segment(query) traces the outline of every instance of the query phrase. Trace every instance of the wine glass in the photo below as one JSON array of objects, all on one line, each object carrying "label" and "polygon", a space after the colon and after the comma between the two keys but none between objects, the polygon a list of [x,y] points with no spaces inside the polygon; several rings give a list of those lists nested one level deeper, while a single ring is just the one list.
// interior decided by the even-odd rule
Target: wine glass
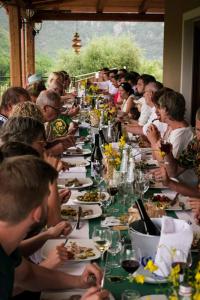
[{"label": "wine glass", "polygon": [[120,258],[122,268],[127,272],[132,274],[140,267],[141,257],[141,252],[139,248],[137,250],[132,248],[131,244],[126,244],[128,245],[124,245],[121,255],[121,260]]},{"label": "wine glass", "polygon": [[139,195],[141,199],[142,201],[143,199],[143,197],[145,193],[149,188],[149,180],[148,175],[143,173],[140,171],[138,171],[136,176],[135,185],[135,190]]},{"label": "wine glass", "polygon": [[109,267],[114,268],[118,267],[120,266],[116,258],[116,255],[121,252],[122,246],[121,242],[121,238],[120,231],[118,230],[111,230],[111,243],[109,248],[107,252],[111,254],[111,261],[108,262]]},{"label": "wine glass", "polygon": [[101,263],[103,260],[103,256],[105,252],[106,251],[107,251],[110,246],[111,242],[111,232],[109,228],[95,227],[92,234],[92,238],[98,250],[100,251],[101,255]]},{"label": "wine glass", "polygon": [[187,256],[182,250],[178,249],[176,249],[172,259],[172,265],[171,263],[172,268],[176,267],[178,264],[180,268],[179,277],[180,275],[180,281],[182,281],[184,280],[184,276],[186,272],[186,269],[191,267],[192,265],[192,257],[191,252],[190,250]]},{"label": "wine glass", "polygon": [[[113,179],[110,179],[108,182],[107,190],[110,195],[112,205],[113,203],[114,205],[115,200],[115,196],[118,192],[118,185],[117,180]],[[111,211],[113,212],[117,212],[120,210],[116,208],[112,208]]]}]

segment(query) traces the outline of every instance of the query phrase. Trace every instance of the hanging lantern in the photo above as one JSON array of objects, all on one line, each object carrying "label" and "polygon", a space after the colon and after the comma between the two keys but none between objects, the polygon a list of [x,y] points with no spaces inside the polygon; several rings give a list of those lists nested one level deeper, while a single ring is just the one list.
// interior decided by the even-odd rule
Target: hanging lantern
[{"label": "hanging lantern", "polygon": [[77,54],[81,53],[80,52],[80,48],[82,47],[81,42],[81,40],[78,33],[76,32],[74,35],[73,39],[72,40],[72,47]]}]

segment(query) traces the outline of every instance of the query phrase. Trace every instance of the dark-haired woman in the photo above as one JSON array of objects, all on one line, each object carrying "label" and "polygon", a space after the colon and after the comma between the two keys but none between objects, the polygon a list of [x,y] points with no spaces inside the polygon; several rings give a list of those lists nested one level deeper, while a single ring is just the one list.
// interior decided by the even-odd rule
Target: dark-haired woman
[{"label": "dark-haired woman", "polygon": [[119,87],[119,91],[120,97],[123,101],[122,105],[121,106],[121,110],[124,114],[128,114],[130,113],[132,108],[134,105],[134,100],[133,91],[131,85],[127,82],[123,82],[125,83],[121,83],[121,85]]}]

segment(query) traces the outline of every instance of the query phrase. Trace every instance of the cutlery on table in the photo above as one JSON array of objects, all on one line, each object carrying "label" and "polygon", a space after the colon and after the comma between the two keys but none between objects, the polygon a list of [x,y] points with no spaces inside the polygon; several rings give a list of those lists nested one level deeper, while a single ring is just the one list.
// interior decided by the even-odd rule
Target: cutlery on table
[{"label": "cutlery on table", "polygon": [[80,228],[80,220],[82,212],[82,209],[80,205],[78,208],[78,211],[77,220],[76,227],[75,227],[78,231]]},{"label": "cutlery on table", "polygon": [[179,195],[179,193],[177,193],[174,198],[170,203],[171,206],[174,206],[177,202]]},{"label": "cutlery on table", "polygon": [[101,286],[100,286],[102,290],[104,287],[106,273],[107,263],[108,257],[108,253],[106,250],[105,257],[106,255],[105,259],[105,263],[103,273],[102,281],[101,282]]}]

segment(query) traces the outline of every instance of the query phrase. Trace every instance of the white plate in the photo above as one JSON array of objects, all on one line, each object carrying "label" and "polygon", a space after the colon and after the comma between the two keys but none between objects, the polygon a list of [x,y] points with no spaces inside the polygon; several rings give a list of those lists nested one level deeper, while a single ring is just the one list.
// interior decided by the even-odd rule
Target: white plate
[{"label": "white plate", "polygon": [[168,299],[166,295],[147,295],[142,297],[141,296],[140,300],[150,300],[148,299],[153,300],[167,300]]},{"label": "white plate", "polygon": [[[101,201],[95,202],[88,202],[79,200],[76,198],[72,200],[76,203],[85,204],[87,205],[90,204],[88,205],[92,204],[96,204],[101,203]],[[107,201],[109,199],[110,195],[106,192],[102,192],[103,195],[104,193],[105,197],[102,201]],[[84,192],[80,192],[76,197],[78,196],[82,196],[88,191],[82,191]],[[99,192],[98,193],[99,195]]]},{"label": "white plate", "polygon": [[82,152],[81,153],[73,151],[74,152],[70,152],[70,148],[65,152],[63,152],[63,155],[68,156],[82,156],[91,154],[91,150],[89,149],[82,149]]},{"label": "white plate", "polygon": [[[89,257],[85,259],[73,259],[69,260],[69,262],[73,262],[88,261],[98,259],[101,255],[100,253],[95,246],[95,245],[92,239],[71,239],[69,238],[66,244],[66,246],[69,246],[71,242],[76,242],[78,245],[89,248],[92,248],[95,255],[91,257]],[[59,245],[63,243],[64,240],[62,239],[49,239],[44,245],[41,250],[41,256],[45,259],[46,259],[49,253]]]},{"label": "white plate", "polygon": [[136,275],[144,275],[144,280],[146,283],[157,284],[161,283],[165,283],[167,282],[167,278],[161,277],[156,275],[152,273],[147,270],[146,269],[145,271],[143,266],[140,266],[138,270],[133,274]]},{"label": "white plate", "polygon": [[[62,291],[58,292],[43,292],[40,299],[43,300],[68,300],[70,296],[75,295],[82,295],[87,291],[84,289],[76,289],[72,290],[69,290],[65,292]],[[109,299],[110,300],[114,300],[114,298],[112,294],[110,294]],[[166,299],[161,299],[164,300]],[[159,300],[158,298],[157,300]]]},{"label": "white plate", "polygon": [[[85,220],[92,219],[96,218],[102,215],[102,210],[100,206],[98,205],[91,205],[89,208],[88,205],[80,205],[84,213],[84,211],[90,209],[94,212],[92,214],[84,217],[81,217],[81,220]],[[63,216],[62,213],[62,209],[68,209],[66,208],[70,207],[74,209],[78,212],[78,207],[80,206],[76,205],[71,205],[63,204],[61,207],[61,211],[62,219],[70,219],[66,216]],[[76,216],[73,218],[76,219]]]},{"label": "white plate", "polygon": [[74,179],[76,178],[58,178],[58,187],[61,188],[66,188],[66,187],[70,189],[83,189],[87,187],[92,186],[93,182],[91,178],[85,177],[87,178],[78,178],[78,179],[82,185],[77,187],[73,186],[74,185],[70,186],[66,186],[65,184],[70,180]]},{"label": "white plate", "polygon": [[[80,157],[81,158],[76,158],[72,157],[70,158],[62,158],[61,160],[68,163],[73,164],[77,165],[75,166],[78,167],[85,167],[90,165],[89,161],[85,159]],[[72,167],[68,169],[73,169],[73,167]]]},{"label": "white plate", "polygon": [[[191,208],[188,202],[186,201],[190,198],[182,195],[179,195],[176,203],[174,204],[176,205],[170,206],[164,210],[171,211],[186,211],[191,210]],[[183,203],[185,207],[184,206],[184,210],[180,205],[180,203]]]}]

